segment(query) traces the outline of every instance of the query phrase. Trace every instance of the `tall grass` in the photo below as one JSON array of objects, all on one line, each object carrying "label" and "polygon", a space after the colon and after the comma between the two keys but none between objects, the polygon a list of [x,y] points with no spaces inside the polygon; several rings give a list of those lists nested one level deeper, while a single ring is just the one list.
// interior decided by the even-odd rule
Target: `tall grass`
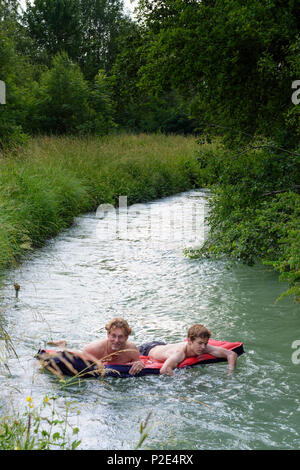
[{"label": "tall grass", "polygon": [[58,397],[45,397],[40,405],[36,406],[35,401],[30,395],[26,400],[26,405],[23,413],[14,413],[6,416],[2,416],[0,420],[0,450],[50,450],[54,449],[65,450],[74,450],[80,445],[81,441],[77,439],[79,428],[69,425],[69,413],[72,404],[65,399],[65,403],[64,410],[62,414],[58,412],[55,406],[55,401]]},{"label": "tall grass", "polygon": [[117,135],[100,138],[42,137],[33,139],[27,147],[7,154],[0,155],[0,270],[17,264],[25,253],[34,248],[42,245],[47,238],[54,236],[72,223],[74,217],[81,213],[96,209],[101,202],[117,205],[120,195],[127,196],[129,204],[148,201],[193,188],[199,182],[199,167],[195,158],[197,145],[194,137],[154,135]]}]

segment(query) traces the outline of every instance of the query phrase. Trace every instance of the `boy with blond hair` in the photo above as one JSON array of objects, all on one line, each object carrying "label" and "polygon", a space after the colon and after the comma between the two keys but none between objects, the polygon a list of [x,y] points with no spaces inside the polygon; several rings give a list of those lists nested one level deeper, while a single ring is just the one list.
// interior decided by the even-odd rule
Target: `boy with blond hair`
[{"label": "boy with blond hair", "polygon": [[[140,358],[139,350],[136,345],[128,340],[128,338],[132,331],[127,322],[127,321],[120,317],[116,317],[109,321],[105,327],[107,334],[106,338],[94,341],[83,348],[81,352],[75,352],[78,356],[85,360],[91,361],[98,364],[101,369],[102,364],[101,360],[109,363],[127,364],[131,364],[131,367],[129,371],[130,374],[134,375],[138,373],[143,369],[144,365]],[[57,346],[65,347],[67,343],[64,340],[47,343]]]}]

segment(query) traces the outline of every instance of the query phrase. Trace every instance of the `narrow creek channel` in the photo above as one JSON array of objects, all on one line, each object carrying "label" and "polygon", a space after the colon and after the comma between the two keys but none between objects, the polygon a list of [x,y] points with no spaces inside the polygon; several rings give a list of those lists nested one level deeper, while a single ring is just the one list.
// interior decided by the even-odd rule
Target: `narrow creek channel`
[{"label": "narrow creek channel", "polygon": [[[275,299],[287,288],[278,279],[277,274],[261,264],[251,268],[240,264],[229,267],[225,261],[191,260],[183,256],[183,247],[199,245],[205,235],[203,220],[207,191],[191,191],[117,212],[89,213],[77,218],[74,225],[31,255],[19,268],[8,272],[0,290],[1,304],[0,322],[9,336],[18,357],[11,350],[6,362],[11,373],[4,367],[0,367],[1,414],[13,409],[23,411],[28,395],[38,404],[47,393],[57,396],[56,407],[63,409],[66,397],[72,402],[68,420],[79,428],[80,449],[133,449],[139,440],[139,424],[151,410],[151,428],[143,448],[159,449],[297,449],[300,443],[300,399],[299,390],[300,366],[292,344],[300,338],[300,307],[287,298],[276,304]],[[105,335],[105,324],[114,316],[125,317],[133,329],[132,340],[137,344],[154,339],[176,341],[185,338],[188,327],[194,323],[202,323],[212,330],[214,339],[244,342],[245,354],[239,358],[236,371],[228,376],[225,362],[176,371],[175,377],[151,376],[136,378],[86,379],[63,390],[55,376],[41,370],[33,355],[50,340],[66,338],[69,348],[80,349],[88,342]],[[19,298],[15,300],[14,281],[20,284]]]}]

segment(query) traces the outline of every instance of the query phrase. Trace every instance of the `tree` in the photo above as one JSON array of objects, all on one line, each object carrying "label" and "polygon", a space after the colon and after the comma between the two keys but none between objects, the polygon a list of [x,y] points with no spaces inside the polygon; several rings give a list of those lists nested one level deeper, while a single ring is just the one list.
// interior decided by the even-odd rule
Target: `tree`
[{"label": "tree", "polygon": [[26,101],[28,84],[31,79],[31,73],[29,65],[25,59],[18,54],[15,43],[19,30],[17,7],[18,2],[9,0],[0,3],[0,80],[5,81],[6,93],[6,104],[0,105],[0,147],[7,147],[20,144],[27,140],[22,130],[22,124],[26,118],[27,109],[24,105]]},{"label": "tree", "polygon": [[34,0],[33,5],[27,0],[27,8],[23,18],[24,25],[28,30],[30,37],[36,42],[36,48],[31,59],[49,66],[54,55],[65,51],[71,59],[79,64],[86,78],[93,80],[99,69],[104,69],[106,73],[110,71],[118,50],[118,38],[130,20],[123,14],[123,0]]},{"label": "tree", "polygon": [[83,35],[82,31],[81,10],[80,0],[35,0],[33,4],[28,0],[26,6],[26,10],[23,17],[23,21],[28,31],[31,38],[35,41],[36,47],[35,54],[39,61],[50,65],[53,57],[56,54],[65,51],[71,59],[77,60],[81,53]]},{"label": "tree", "polygon": [[116,102],[116,114],[118,119],[118,123],[124,128],[134,130],[139,130],[140,126],[141,114],[145,115],[145,108],[147,105],[147,94],[141,92],[137,85],[138,79],[138,72],[143,64],[140,49],[144,40],[143,29],[139,27],[133,22],[125,33],[120,38],[120,50],[117,55],[111,71],[111,77],[113,88],[114,101]]},{"label": "tree", "polygon": [[131,23],[128,27],[127,32],[120,37],[120,51],[115,60],[111,73],[111,79],[113,84],[114,100],[116,103],[116,114],[119,125],[123,128],[132,131],[174,133],[192,133],[196,124],[189,117],[189,103],[175,90],[161,90],[157,97],[154,95],[151,89],[142,89],[139,85],[139,71],[145,64],[145,56],[143,52],[148,37],[146,28],[139,26],[135,23]]},{"label": "tree", "polygon": [[148,39],[144,48],[144,64],[139,71],[141,77],[140,84],[147,90],[151,89],[157,93],[168,88],[175,88],[192,97],[199,96],[193,110],[195,115],[201,117],[204,126],[215,126],[219,131],[223,130],[231,137],[239,132],[241,137],[251,139],[255,133],[275,138],[286,145],[296,145],[292,141],[292,130],[287,127],[286,115],[291,106],[291,84],[293,79],[291,64],[292,46],[298,37],[300,24],[300,4],[295,0],[287,2],[280,0],[255,0],[248,2],[241,0],[210,0],[204,1],[188,0],[157,0],[153,2],[148,0],[140,0],[140,20],[148,30]]},{"label": "tree", "polygon": [[98,74],[93,85],[85,80],[79,66],[72,61],[65,52],[55,55],[51,68],[43,73],[39,85],[37,82],[34,88],[31,113],[28,119],[28,124],[30,132],[34,133],[39,132],[45,133],[66,134],[82,134],[91,133],[101,135],[107,133],[112,129],[114,125],[112,117],[113,112],[109,94],[109,88],[103,74]]},{"label": "tree", "polygon": [[127,30],[128,26],[132,21],[123,14],[123,0],[80,0],[81,17],[83,37],[82,52],[79,62],[84,73],[88,79],[92,79],[97,73],[99,69],[103,69],[106,73],[110,72],[113,63],[114,63],[116,55],[119,50],[119,36]]},{"label": "tree", "polygon": [[17,0],[1,0],[0,7],[0,21],[2,22],[7,19],[10,18],[16,19],[18,15],[18,11],[19,1]]},{"label": "tree", "polygon": [[87,99],[88,91],[88,86],[83,77],[79,67],[70,60],[67,54],[64,52],[54,57],[52,67],[41,75],[40,87],[37,88],[36,99],[37,112],[35,115],[37,120],[34,124],[32,131],[34,132],[35,128],[43,132],[49,132],[61,134],[75,132],[78,126],[84,119],[88,111]]},{"label": "tree", "polygon": [[88,96],[89,114],[84,122],[78,126],[78,129],[81,134],[105,135],[111,133],[116,127],[114,120],[114,114],[115,110],[113,101],[111,97],[111,86],[110,81],[103,70],[99,70],[98,74],[94,78],[93,82],[89,82],[89,92]]}]

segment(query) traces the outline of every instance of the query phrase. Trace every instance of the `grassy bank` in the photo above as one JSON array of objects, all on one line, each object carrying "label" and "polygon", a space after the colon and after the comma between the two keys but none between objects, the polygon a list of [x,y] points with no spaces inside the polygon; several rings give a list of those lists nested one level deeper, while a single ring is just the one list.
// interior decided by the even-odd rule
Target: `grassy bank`
[{"label": "grassy bank", "polygon": [[74,217],[83,212],[95,210],[100,203],[118,204],[118,196],[128,196],[128,204],[147,201],[191,189],[199,179],[199,167],[195,159],[196,143],[194,137],[151,135],[118,135],[100,138],[46,137],[33,139],[27,148],[1,155],[0,162],[0,271],[8,267],[17,265],[24,254],[33,248],[41,246],[46,239],[55,235],[72,223]]},{"label": "grassy bank", "polygon": [[46,137],[32,139],[28,147],[0,156],[0,271],[18,264],[26,252],[43,244],[46,239],[55,235],[71,224],[75,216],[81,213],[94,210],[103,202],[117,206],[119,195],[127,196],[129,204],[148,201],[166,196],[198,186],[210,186],[215,196],[211,199],[210,226],[210,236],[201,251],[188,253],[191,257],[220,256],[240,260],[249,264],[262,261],[271,266],[280,273],[280,279],[291,284],[288,293],[300,300],[300,238],[299,153],[286,152],[282,149],[266,147],[255,148],[235,153],[217,140],[199,147],[194,137],[190,137],[140,134],[142,135],[117,135],[98,138]]}]

